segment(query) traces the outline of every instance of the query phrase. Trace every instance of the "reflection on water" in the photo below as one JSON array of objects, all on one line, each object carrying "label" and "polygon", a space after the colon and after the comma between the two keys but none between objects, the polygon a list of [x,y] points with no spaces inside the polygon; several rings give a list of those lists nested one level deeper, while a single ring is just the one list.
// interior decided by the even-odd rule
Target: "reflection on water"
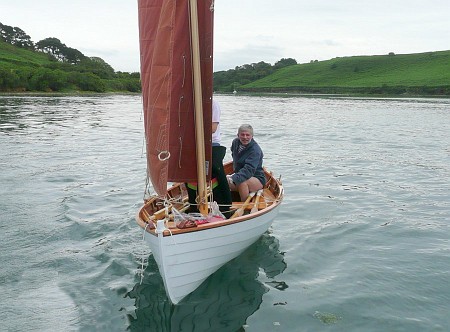
[{"label": "reflection on water", "polygon": [[[154,260],[150,258],[142,284],[138,283],[126,296],[135,299],[135,317],[129,317],[131,330],[136,331],[150,330],[159,331],[241,331],[246,322],[247,318],[257,310],[262,302],[263,296],[271,286],[279,290],[285,290],[288,286],[283,282],[272,279],[284,271],[286,267],[283,254],[279,250],[279,241],[270,234],[266,233],[254,244],[238,257],[224,266],[206,280],[199,288],[189,295],[179,304],[175,306],[171,304],[165,293],[163,283]],[[262,273],[271,280],[266,283],[259,281],[257,276]]]},{"label": "reflection on water", "polygon": [[0,132],[14,132],[23,130],[28,128],[34,131],[47,125],[69,126],[70,122],[75,120],[79,117],[87,118],[91,125],[99,122],[105,109],[104,100],[97,97],[54,97],[50,96],[40,97],[22,96],[24,97],[14,97],[0,98]]}]

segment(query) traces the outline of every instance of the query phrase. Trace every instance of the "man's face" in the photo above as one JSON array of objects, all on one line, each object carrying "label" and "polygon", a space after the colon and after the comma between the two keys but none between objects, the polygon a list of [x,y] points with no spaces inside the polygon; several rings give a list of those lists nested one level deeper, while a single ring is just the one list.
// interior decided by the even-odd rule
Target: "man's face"
[{"label": "man's face", "polygon": [[238,137],[242,145],[246,146],[251,140],[253,136],[249,131],[241,131],[238,133]]}]

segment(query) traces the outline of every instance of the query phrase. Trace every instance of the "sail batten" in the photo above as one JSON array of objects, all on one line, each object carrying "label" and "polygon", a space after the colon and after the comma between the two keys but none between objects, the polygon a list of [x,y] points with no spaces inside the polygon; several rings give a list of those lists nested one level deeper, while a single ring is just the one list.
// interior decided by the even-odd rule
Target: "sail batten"
[{"label": "sail batten", "polygon": [[[195,101],[194,96],[192,46],[190,33],[189,0],[138,0],[140,41],[142,98],[143,102],[148,175],[155,191],[160,195],[165,195],[168,182],[184,182],[197,181],[197,173],[194,112]],[[201,101],[203,120],[205,155],[205,166],[211,164],[211,124],[213,57],[212,59],[213,39],[213,14],[210,8],[213,0],[192,0],[198,2],[199,50],[201,73]]]}]

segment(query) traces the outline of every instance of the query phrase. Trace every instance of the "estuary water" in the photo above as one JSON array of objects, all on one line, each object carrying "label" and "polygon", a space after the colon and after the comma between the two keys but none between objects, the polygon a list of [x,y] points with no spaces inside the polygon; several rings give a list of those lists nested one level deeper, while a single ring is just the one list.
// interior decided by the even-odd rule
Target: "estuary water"
[{"label": "estuary water", "polygon": [[216,96],[222,108],[222,144],[229,147],[240,123],[251,123],[255,130],[255,138],[264,150],[266,167],[282,178],[285,188],[285,198],[279,215],[268,232],[240,256],[220,269],[178,306],[170,305],[151,252],[142,241],[142,232],[133,219],[142,201],[145,184],[144,142],[140,96],[0,96],[0,331],[390,331],[448,331],[450,322],[450,99],[394,99]]}]

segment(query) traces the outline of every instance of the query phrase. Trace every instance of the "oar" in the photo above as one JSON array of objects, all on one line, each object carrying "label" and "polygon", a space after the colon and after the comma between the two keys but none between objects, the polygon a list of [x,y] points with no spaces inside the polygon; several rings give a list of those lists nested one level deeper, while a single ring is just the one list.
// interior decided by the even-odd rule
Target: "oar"
[{"label": "oar", "polygon": [[263,196],[262,196],[259,203],[259,210],[265,209],[267,206],[267,201],[265,197]]},{"label": "oar", "polygon": [[251,192],[244,203],[242,204],[240,208],[235,211],[235,213],[229,218],[231,219],[235,217],[239,217],[243,215],[244,212],[247,205],[248,205],[255,194],[255,192]]},{"label": "oar", "polygon": [[259,202],[261,195],[263,191],[262,189],[261,189],[256,192],[256,196],[254,204],[250,212],[251,213],[257,212],[259,209]]}]

